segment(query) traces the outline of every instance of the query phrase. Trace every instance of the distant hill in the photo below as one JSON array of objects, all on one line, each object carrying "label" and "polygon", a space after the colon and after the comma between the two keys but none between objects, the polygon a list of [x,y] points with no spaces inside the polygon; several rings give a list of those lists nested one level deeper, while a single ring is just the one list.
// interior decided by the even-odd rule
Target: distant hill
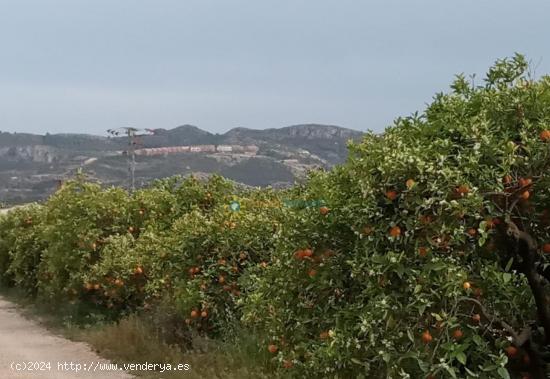
[{"label": "distant hill", "polygon": [[[304,177],[308,170],[318,167],[328,168],[345,160],[347,156],[347,141],[360,139],[364,133],[332,125],[305,124],[274,129],[258,130],[243,128],[234,128],[223,134],[214,134],[191,125],[184,125],[171,129],[155,129],[153,134],[140,137],[137,148],[143,149],[203,145],[223,146],[228,145],[254,146],[258,147],[256,155],[227,152],[165,153],[152,156],[141,155],[137,157],[136,178],[137,185],[143,185],[153,179],[179,174],[186,175],[193,173],[209,174],[218,173],[244,184],[254,186],[287,186]],[[127,185],[127,160],[124,152],[127,148],[128,140],[122,136],[112,138],[83,134],[50,134],[42,135],[0,132],[0,203],[17,203],[44,199],[55,189],[59,181],[71,176],[79,167],[92,178],[110,185]]]}]

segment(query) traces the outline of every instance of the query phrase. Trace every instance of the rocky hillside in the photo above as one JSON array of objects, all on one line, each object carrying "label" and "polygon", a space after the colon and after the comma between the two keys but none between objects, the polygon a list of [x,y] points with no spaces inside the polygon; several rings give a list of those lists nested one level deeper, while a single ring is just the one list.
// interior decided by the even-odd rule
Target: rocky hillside
[{"label": "rocky hillside", "polygon": [[[213,134],[191,125],[185,125],[172,129],[155,129],[152,134],[138,137],[136,149],[145,149],[188,146],[201,152],[165,153],[149,156],[137,155],[136,184],[142,185],[153,179],[179,174],[186,175],[193,173],[207,174],[218,173],[243,184],[255,186],[286,186],[303,177],[308,170],[319,167],[328,168],[345,160],[347,153],[347,141],[361,139],[361,132],[335,126],[308,124],[274,129],[258,130],[243,128],[235,128],[223,134]],[[81,134],[52,134],[40,135],[0,132],[0,202],[10,204],[44,199],[55,189],[60,181],[72,175],[76,170],[81,169],[91,177],[106,184],[123,185],[127,184],[128,170],[126,154],[128,140],[121,136],[112,138]],[[253,146],[254,154],[224,151],[220,146]]]}]

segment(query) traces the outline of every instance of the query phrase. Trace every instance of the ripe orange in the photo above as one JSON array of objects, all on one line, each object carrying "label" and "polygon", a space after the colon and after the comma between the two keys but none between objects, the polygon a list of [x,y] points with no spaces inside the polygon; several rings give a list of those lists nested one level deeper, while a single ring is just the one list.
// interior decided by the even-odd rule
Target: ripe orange
[{"label": "ripe orange", "polygon": [[396,199],[397,197],[397,192],[394,190],[389,190],[387,191],[386,191],[385,195],[388,199],[392,201]]},{"label": "ripe orange", "polygon": [[124,282],[120,279],[116,278],[118,279],[115,279],[114,284],[118,287],[122,287],[124,284]]},{"label": "ripe orange", "polygon": [[472,321],[477,324],[478,323],[480,323],[481,319],[481,318],[480,314],[479,314],[475,313],[477,314],[472,315]]},{"label": "ripe orange", "polygon": [[464,184],[457,187],[456,192],[461,196],[463,196],[470,192],[469,186]]},{"label": "ripe orange", "polygon": [[543,130],[540,134],[540,138],[543,142],[547,142],[550,141],[550,130]]},{"label": "ripe orange", "polygon": [[222,275],[220,275],[218,279],[218,281],[220,284],[224,284],[225,282],[226,281],[224,276]]},{"label": "ripe orange", "polygon": [[389,233],[390,236],[396,238],[400,236],[401,235],[401,231],[400,227],[396,226],[390,228]]},{"label": "ripe orange", "polygon": [[463,336],[464,335],[462,331],[460,329],[456,329],[453,333],[453,338],[456,340],[460,340]]},{"label": "ripe orange", "polygon": [[528,200],[530,196],[530,192],[526,190],[527,191],[522,192],[520,196],[523,200]]},{"label": "ripe orange", "polygon": [[505,348],[506,355],[510,358],[513,358],[517,356],[518,352],[518,349],[515,347],[511,345]]},{"label": "ripe orange", "polygon": [[311,257],[313,255],[313,251],[310,249],[308,248],[303,250],[303,257]]},{"label": "ripe orange", "polygon": [[425,257],[427,254],[428,253],[428,249],[425,247],[419,247],[418,249],[418,253],[420,257]]},{"label": "ripe orange", "polygon": [[520,178],[518,181],[520,187],[524,187],[530,185],[532,183],[532,179],[530,178]]},{"label": "ripe orange", "polygon": [[198,311],[194,309],[194,310],[191,311],[190,316],[192,318],[197,318],[199,316],[199,312]]},{"label": "ripe orange", "polygon": [[415,185],[415,181],[411,178],[406,181],[406,186],[409,190]]},{"label": "ripe orange", "polygon": [[470,237],[475,237],[477,234],[477,230],[474,228],[469,228],[467,231],[468,235],[472,236]]},{"label": "ripe orange", "polygon": [[463,283],[463,287],[466,291],[467,290],[471,288],[471,283],[467,281]]},{"label": "ripe orange", "polygon": [[330,211],[331,210],[327,207],[323,206],[324,207],[320,207],[319,210],[321,215],[327,215]]},{"label": "ripe orange", "polygon": [[268,351],[273,354],[274,354],[278,351],[278,347],[276,345],[272,344],[271,344],[269,345],[268,346]]},{"label": "ripe orange", "polygon": [[433,339],[433,338],[429,331],[427,330],[422,333],[422,342],[426,344],[430,343]]},{"label": "ripe orange", "polygon": [[204,318],[208,317],[208,312],[205,310],[204,309],[201,313],[201,317]]},{"label": "ripe orange", "polygon": [[550,243],[545,243],[543,246],[543,252],[547,254],[550,254]]},{"label": "ripe orange", "polygon": [[93,289],[95,290],[99,290],[100,288],[100,284],[96,284],[98,283],[94,284]]},{"label": "ripe orange", "polygon": [[134,271],[134,274],[139,275],[143,274],[143,268],[141,266],[137,266]]}]

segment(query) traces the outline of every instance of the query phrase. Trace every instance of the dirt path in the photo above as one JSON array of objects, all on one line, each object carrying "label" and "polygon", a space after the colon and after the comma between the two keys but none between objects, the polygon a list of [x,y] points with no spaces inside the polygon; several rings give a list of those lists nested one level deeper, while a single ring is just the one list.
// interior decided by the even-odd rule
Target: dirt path
[{"label": "dirt path", "polygon": [[[0,296],[0,378],[58,379],[75,378],[84,378],[129,379],[134,377],[123,371],[106,371],[100,370],[101,365],[108,365],[109,361],[101,358],[91,350],[89,346],[83,343],[75,342],[56,336],[38,324],[25,318],[16,310],[16,306],[12,303],[7,301]],[[38,362],[37,366],[42,365],[43,371],[18,371],[11,368],[16,364],[24,365],[30,362]],[[66,362],[66,370],[60,370],[58,363],[62,365]],[[48,362],[51,366],[49,371],[46,366]],[[81,371],[76,372],[78,363]],[[73,369],[69,368],[72,361]],[[92,367],[89,372],[88,367]]]}]

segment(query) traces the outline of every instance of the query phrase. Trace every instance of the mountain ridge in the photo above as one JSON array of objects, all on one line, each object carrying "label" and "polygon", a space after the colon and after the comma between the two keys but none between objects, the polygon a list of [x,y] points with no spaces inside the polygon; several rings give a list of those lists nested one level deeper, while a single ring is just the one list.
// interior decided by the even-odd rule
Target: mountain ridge
[{"label": "mountain ridge", "polygon": [[[198,172],[205,173],[217,173],[244,184],[253,186],[290,185],[304,177],[309,170],[320,168],[329,168],[344,161],[347,156],[347,141],[358,140],[363,136],[362,132],[333,125],[313,124],[298,124],[280,128],[258,129],[235,127],[222,134],[212,133],[190,124],[184,124],[171,129],[152,129],[153,133],[137,137],[135,141],[137,149],[153,149],[156,153],[136,156],[136,182],[141,186],[154,179],[178,174],[185,175]],[[15,203],[44,199],[55,190],[57,184],[71,175],[78,169],[85,171],[90,177],[107,185],[125,185],[127,181],[127,157],[122,153],[128,149],[128,138],[122,134],[111,137],[79,133],[38,134],[0,132],[0,202]],[[170,148],[183,146],[193,147],[188,150]]]}]

